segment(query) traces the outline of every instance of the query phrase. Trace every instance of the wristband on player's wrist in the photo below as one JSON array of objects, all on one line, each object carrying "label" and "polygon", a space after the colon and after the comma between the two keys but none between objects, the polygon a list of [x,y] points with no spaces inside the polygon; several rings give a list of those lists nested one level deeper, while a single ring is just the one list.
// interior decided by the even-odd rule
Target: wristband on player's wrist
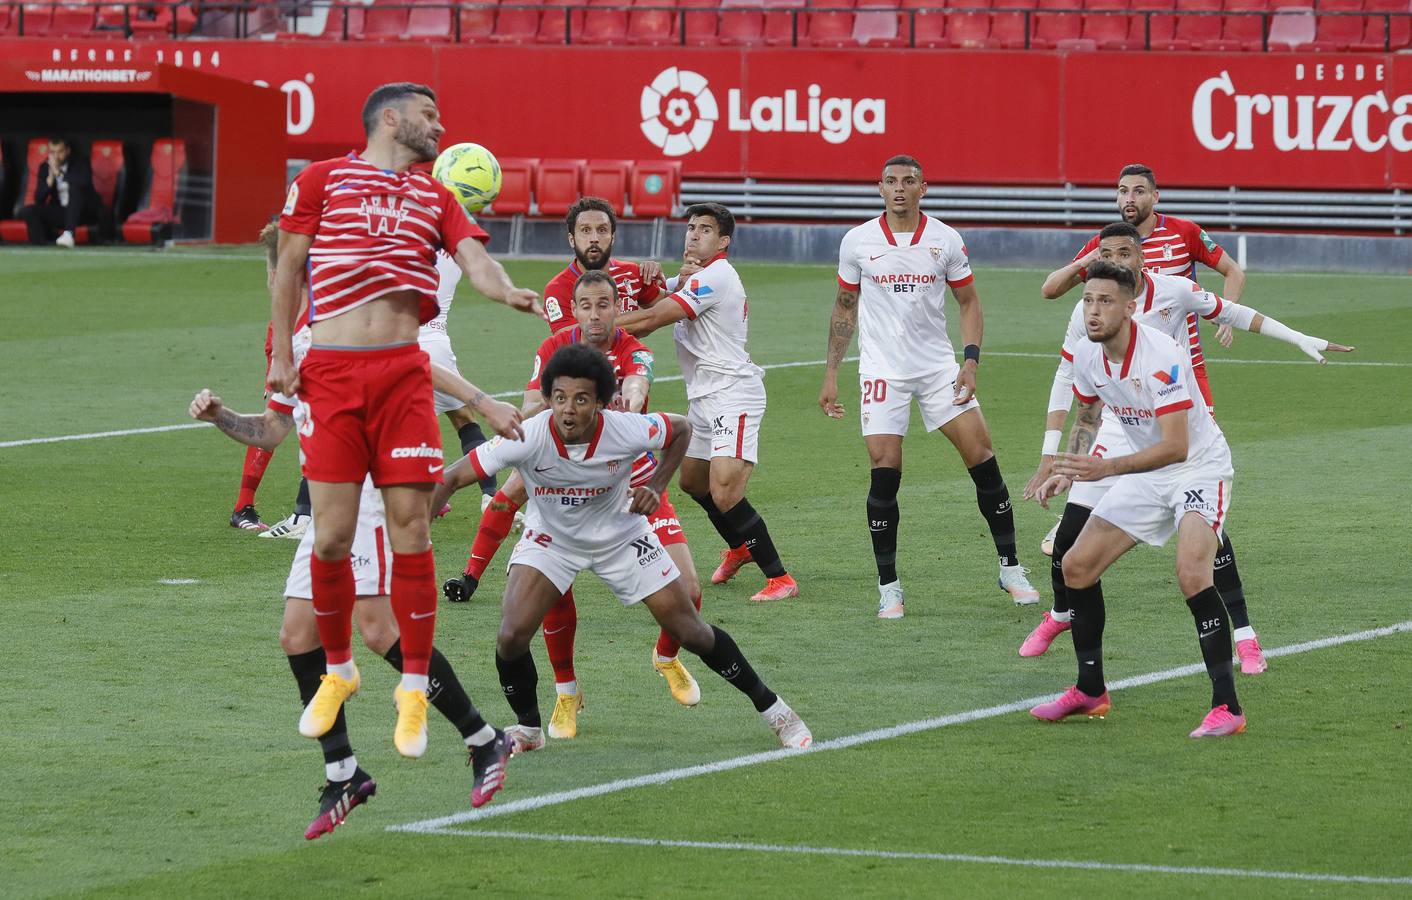
[{"label": "wristband on player's wrist", "polygon": [[1046,430],[1043,441],[1041,455],[1046,456],[1053,456],[1057,454],[1062,436],[1062,430]]},{"label": "wristband on player's wrist", "polygon": [[963,355],[964,360],[972,361],[978,364],[980,359],[980,349],[979,345],[973,344],[968,344],[964,346]]}]

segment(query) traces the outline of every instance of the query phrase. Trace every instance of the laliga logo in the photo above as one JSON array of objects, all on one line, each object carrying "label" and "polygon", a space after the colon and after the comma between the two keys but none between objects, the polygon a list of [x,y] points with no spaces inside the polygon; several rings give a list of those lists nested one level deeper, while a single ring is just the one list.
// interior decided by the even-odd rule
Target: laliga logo
[{"label": "laliga logo", "polygon": [[640,98],[641,126],[644,136],[667,156],[676,157],[703,149],[711,136],[718,113],[718,107],[704,77],[697,73],[672,67],[660,72],[649,86],[644,87]]},{"label": "laliga logo", "polygon": [[[727,128],[732,132],[789,133],[813,133],[832,144],[842,144],[855,134],[883,134],[886,130],[886,100],[882,98],[853,98],[824,97],[820,85],[814,83],[803,91],[788,89],[778,96],[762,95],[749,100],[738,87],[727,91]],[[641,128],[647,139],[671,158],[704,149],[720,116],[717,102],[703,75],[673,67],[662,70],[640,96]]]}]

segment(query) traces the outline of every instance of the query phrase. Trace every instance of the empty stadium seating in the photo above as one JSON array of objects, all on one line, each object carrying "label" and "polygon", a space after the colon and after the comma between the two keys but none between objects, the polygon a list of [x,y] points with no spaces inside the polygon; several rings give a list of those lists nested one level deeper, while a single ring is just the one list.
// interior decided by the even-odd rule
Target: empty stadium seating
[{"label": "empty stadium seating", "polygon": [[[14,216],[18,217],[20,209],[33,203],[37,186],[37,175],[39,167],[47,160],[48,137],[38,137],[30,140],[26,152],[23,169],[20,176],[18,193],[15,205],[9,212]],[[0,219],[0,239],[7,243],[25,243],[28,239],[27,226],[23,220],[18,218]]]},{"label": "empty stadium seating", "polygon": [[502,185],[499,195],[491,207],[491,213],[507,215],[519,215],[528,214],[531,210],[534,175],[539,163],[539,159],[504,158],[499,160],[502,174]]},{"label": "empty stadium seating", "polygon": [[630,162],[622,160],[597,160],[589,162],[583,170],[581,194],[600,197],[607,200],[617,214],[624,213],[629,179],[632,167]]},{"label": "empty stadium seating", "polygon": [[77,244],[86,244],[109,239],[114,236],[116,219],[126,177],[126,168],[122,142],[115,140],[100,140],[93,143],[89,155],[92,171],[93,185],[100,202],[100,217],[96,226],[79,226],[74,235]]},{"label": "empty stadium seating", "polygon": [[606,199],[619,214],[640,218],[649,218],[673,215],[680,189],[682,163],[676,160],[631,161],[627,160],[535,159],[506,157],[501,159],[502,185],[500,194],[487,212],[496,216],[539,214],[548,217],[563,216],[581,194]]},{"label": "empty stadium seating", "polygon": [[160,139],[154,142],[147,174],[148,182],[138,209],[122,223],[121,234],[126,242],[136,244],[160,243],[172,237],[173,226],[180,224],[180,205],[183,198],[183,186],[186,170],[186,154],[185,141],[178,139]]}]

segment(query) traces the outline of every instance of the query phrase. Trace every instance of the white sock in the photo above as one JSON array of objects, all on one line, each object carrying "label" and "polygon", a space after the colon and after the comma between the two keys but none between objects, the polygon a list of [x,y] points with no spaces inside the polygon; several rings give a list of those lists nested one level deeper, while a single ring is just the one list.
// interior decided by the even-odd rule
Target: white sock
[{"label": "white sock", "polygon": [[429,675],[418,675],[403,673],[401,681],[401,686],[403,690],[410,691],[419,691],[425,694],[429,687]]},{"label": "white sock", "polygon": [[1234,636],[1235,641],[1251,640],[1257,637],[1255,630],[1250,626],[1247,626],[1235,629]]},{"label": "white sock", "polygon": [[667,657],[657,654],[654,650],[654,660],[658,663],[664,664],[676,660],[678,656]]},{"label": "white sock", "polygon": [[484,746],[490,743],[495,737],[495,729],[489,725],[485,725],[482,729],[465,738],[465,744],[469,747],[475,747]]},{"label": "white sock", "polygon": [[337,783],[348,781],[356,771],[358,764],[355,756],[351,755],[344,759],[334,762],[326,763],[326,777],[330,782]]},{"label": "white sock", "polygon": [[576,680],[564,682],[556,682],[556,692],[560,695],[574,695],[578,692]]},{"label": "white sock", "polygon": [[1051,609],[1050,616],[1052,620],[1063,623],[1071,621],[1072,611],[1070,610],[1066,610],[1061,612]]},{"label": "white sock", "polygon": [[777,696],[777,701],[761,714],[768,719],[776,718],[790,712],[790,707],[782,698]]},{"label": "white sock", "polygon": [[344,680],[350,682],[354,679],[356,670],[353,661],[351,659],[347,662],[338,664],[328,663],[326,667],[327,672],[337,675]]}]

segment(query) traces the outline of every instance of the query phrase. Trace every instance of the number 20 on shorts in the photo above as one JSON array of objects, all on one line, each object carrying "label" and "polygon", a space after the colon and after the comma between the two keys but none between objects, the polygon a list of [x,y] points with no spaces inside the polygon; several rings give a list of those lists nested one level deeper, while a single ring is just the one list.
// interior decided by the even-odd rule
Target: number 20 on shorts
[{"label": "number 20 on shorts", "polygon": [[867,405],[873,402],[883,402],[886,400],[887,388],[887,383],[884,379],[863,380],[863,394],[862,401],[863,405]]}]

